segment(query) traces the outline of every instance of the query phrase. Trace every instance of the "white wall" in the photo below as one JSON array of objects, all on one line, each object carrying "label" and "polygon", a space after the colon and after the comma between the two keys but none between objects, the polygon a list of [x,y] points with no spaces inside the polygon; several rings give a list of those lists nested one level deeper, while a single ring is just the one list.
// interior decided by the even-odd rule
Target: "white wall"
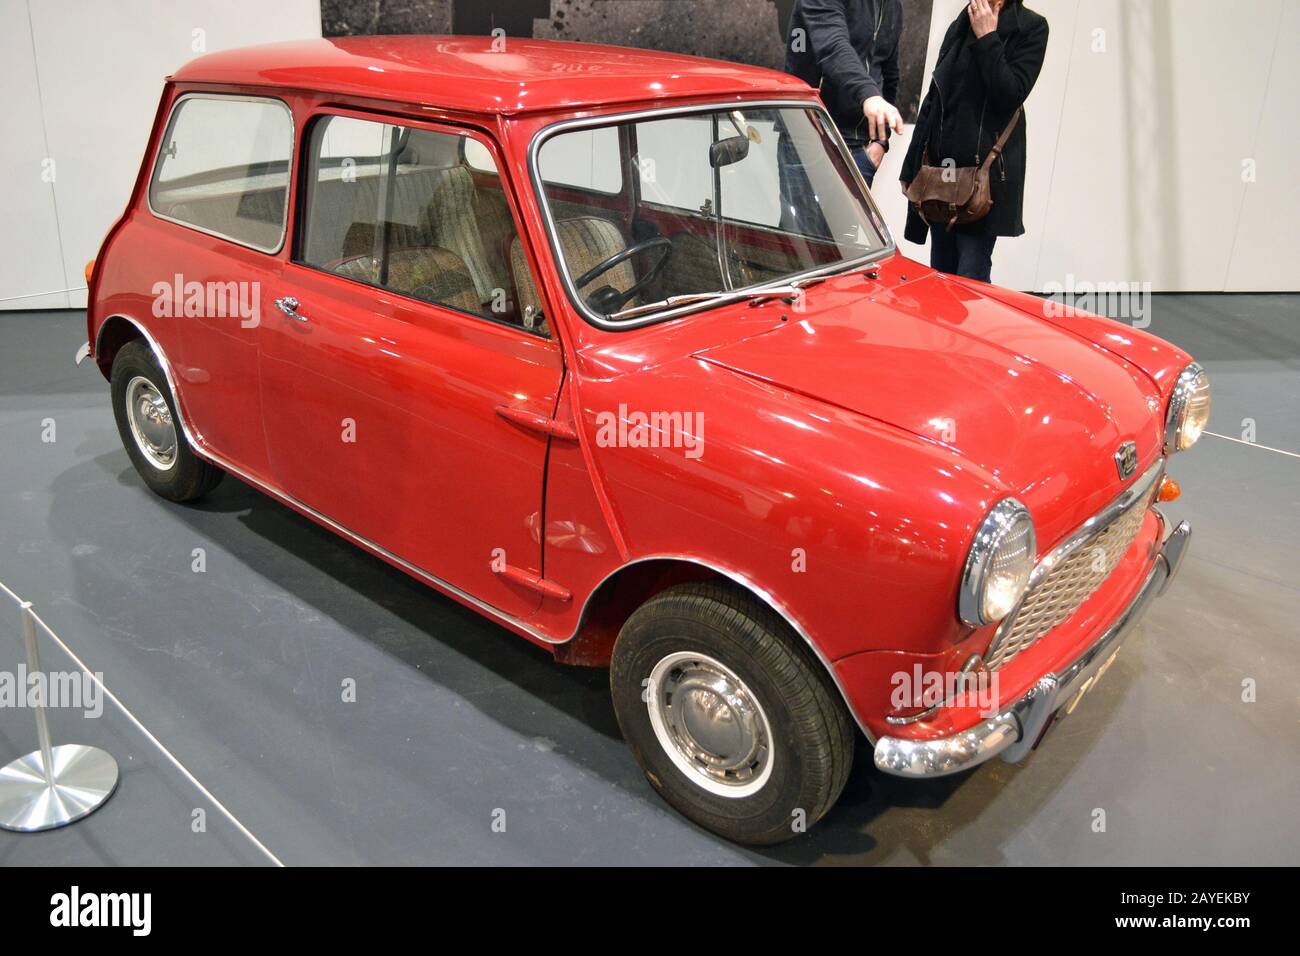
[{"label": "white wall", "polygon": [[321,36],[319,0],[0,0],[0,75],[5,93],[0,111],[0,288],[0,309],[77,307],[85,305],[83,265],[97,254],[103,235],[122,211],[137,175],[166,75],[202,52],[271,41]]},{"label": "white wall", "polygon": [[[1051,38],[1043,72],[1027,106],[1029,157],[1024,237],[999,242],[994,259],[995,282],[1033,291],[1072,275],[1079,281],[1150,281],[1155,290],[1224,291],[1300,289],[1300,16],[1300,0],[1029,0],[1051,23]],[[82,268],[123,206],[136,175],[165,75],[193,57],[194,30],[202,30],[207,50],[320,34],[319,0],[0,0],[0,75],[5,93],[0,111],[0,309],[83,306],[85,292],[40,294],[83,286]],[[894,149],[876,179],[876,196],[900,240],[906,211],[896,180],[904,149]],[[936,0],[927,75],[946,25],[964,6],[963,0]],[[927,262],[929,250],[900,241],[903,252]],[[1242,163],[1252,159],[1257,180],[1243,183]]]},{"label": "white wall", "polygon": [[[1028,6],[1048,18],[1051,31],[1044,69],[1027,105],[1028,165],[1023,238],[999,240],[994,256],[993,281],[1016,288],[1041,291],[1048,282],[1150,282],[1154,291],[1300,291],[1300,16],[1300,0],[1029,0]],[[886,158],[873,190],[906,255],[928,262],[929,249],[900,241],[906,208],[896,178],[905,149],[896,147]],[[926,81],[945,29],[965,5],[959,0],[935,0]],[[1255,182],[1243,181],[1243,163],[1253,162]]]}]

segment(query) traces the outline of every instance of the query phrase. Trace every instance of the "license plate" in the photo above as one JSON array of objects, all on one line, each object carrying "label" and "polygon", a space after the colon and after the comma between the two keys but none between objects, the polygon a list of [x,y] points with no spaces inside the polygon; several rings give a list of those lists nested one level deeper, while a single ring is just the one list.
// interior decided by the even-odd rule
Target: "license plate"
[{"label": "license plate", "polygon": [[1085,694],[1097,684],[1116,659],[1120,650],[1116,649],[1097,671],[1097,672],[1087,679],[1070,701],[1062,710],[1062,716],[1071,714]]},{"label": "license plate", "polygon": [[1089,678],[1085,682],[1071,698],[1068,703],[1059,708],[1047,722],[1035,743],[1033,749],[1037,749],[1049,732],[1060,719],[1071,714],[1084,695],[1095,686],[1102,676],[1111,666],[1118,654],[1117,648],[1097,671]]}]

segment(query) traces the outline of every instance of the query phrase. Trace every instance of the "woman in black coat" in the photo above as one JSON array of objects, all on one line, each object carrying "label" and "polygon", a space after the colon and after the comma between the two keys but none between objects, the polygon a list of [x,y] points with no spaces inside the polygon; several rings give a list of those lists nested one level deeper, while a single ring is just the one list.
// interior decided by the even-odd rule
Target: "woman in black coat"
[{"label": "woman in black coat", "polygon": [[[931,86],[922,104],[900,178],[905,191],[920,168],[927,148],[929,165],[943,166],[946,159],[958,166],[979,166],[1031,91],[1042,67],[1049,32],[1046,19],[1015,0],[972,0],[947,31],[940,48]],[[904,235],[912,242],[924,243],[928,233],[931,241],[931,266],[938,270],[990,282],[992,250],[997,237],[1023,235],[1022,209],[1026,163],[1026,117],[1022,114],[989,174],[993,207],[983,219],[947,230],[945,224],[931,226],[910,206]]]}]

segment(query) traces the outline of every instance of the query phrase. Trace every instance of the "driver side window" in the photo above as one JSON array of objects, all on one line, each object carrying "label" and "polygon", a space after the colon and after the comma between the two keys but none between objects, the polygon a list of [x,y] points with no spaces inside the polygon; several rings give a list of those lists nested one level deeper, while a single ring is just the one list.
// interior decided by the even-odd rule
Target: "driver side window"
[{"label": "driver side window", "polygon": [[438,305],[549,336],[549,328],[541,315],[536,290],[491,152],[476,140],[471,151],[468,136],[338,115],[326,115],[311,126],[305,216],[295,260],[324,271]]}]

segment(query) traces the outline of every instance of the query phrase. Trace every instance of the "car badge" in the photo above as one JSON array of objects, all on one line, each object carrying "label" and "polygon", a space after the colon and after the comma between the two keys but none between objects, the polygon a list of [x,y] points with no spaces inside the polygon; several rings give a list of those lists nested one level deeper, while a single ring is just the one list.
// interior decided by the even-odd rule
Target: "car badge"
[{"label": "car badge", "polygon": [[1135,472],[1138,461],[1136,442],[1128,441],[1120,445],[1114,456],[1115,462],[1121,479],[1127,479]]}]

